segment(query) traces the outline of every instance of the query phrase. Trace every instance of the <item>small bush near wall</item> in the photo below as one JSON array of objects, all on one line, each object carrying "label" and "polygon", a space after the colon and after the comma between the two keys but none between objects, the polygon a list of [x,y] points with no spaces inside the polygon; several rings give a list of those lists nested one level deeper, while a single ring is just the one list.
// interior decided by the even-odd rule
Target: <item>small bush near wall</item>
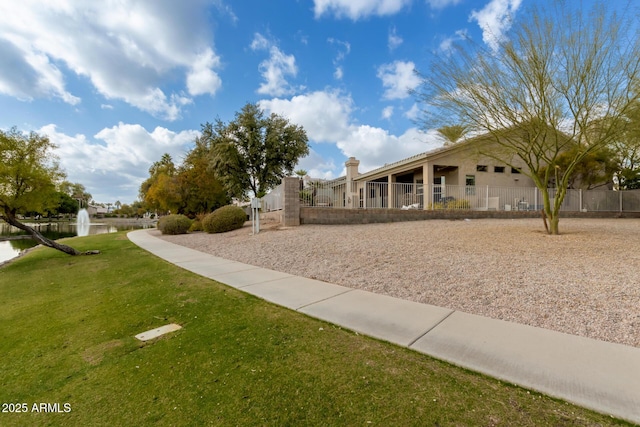
[{"label": "small bush near wall", "polygon": [[189,218],[184,215],[174,214],[166,216],[159,219],[157,227],[158,227],[162,234],[174,235],[181,234],[186,234],[190,227],[192,222]]},{"label": "small bush near wall", "polygon": [[237,206],[228,205],[218,209],[205,217],[202,222],[203,229],[208,233],[218,233],[230,231],[241,228],[246,220],[246,214],[244,210]]},{"label": "small bush near wall", "polygon": [[428,209],[439,210],[444,209],[467,210],[471,207],[469,200],[465,199],[456,199],[452,200],[437,202],[428,205]]}]

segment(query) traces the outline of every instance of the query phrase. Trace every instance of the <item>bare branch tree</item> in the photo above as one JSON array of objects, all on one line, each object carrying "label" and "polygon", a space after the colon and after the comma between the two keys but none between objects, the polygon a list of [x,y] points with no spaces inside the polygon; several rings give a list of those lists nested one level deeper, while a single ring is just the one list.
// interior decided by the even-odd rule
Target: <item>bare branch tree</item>
[{"label": "bare branch tree", "polygon": [[[520,159],[528,167],[521,171],[530,176],[541,192],[550,233],[558,234],[559,212],[571,177],[576,167],[586,156],[613,142],[621,131],[625,115],[639,97],[632,87],[640,73],[640,44],[636,15],[629,9],[620,14],[608,9],[601,1],[589,7],[581,3],[556,1],[545,6],[532,6],[514,24],[504,40],[499,42],[498,50],[489,50],[468,40],[464,45],[457,46],[455,54],[436,60],[429,73],[422,75],[423,82],[416,96],[431,107],[422,119],[423,127],[437,128],[455,123],[466,127],[471,135],[487,134],[494,143],[484,146],[482,153],[514,167],[514,159]],[[560,154],[572,152],[562,168],[556,167]]]}]

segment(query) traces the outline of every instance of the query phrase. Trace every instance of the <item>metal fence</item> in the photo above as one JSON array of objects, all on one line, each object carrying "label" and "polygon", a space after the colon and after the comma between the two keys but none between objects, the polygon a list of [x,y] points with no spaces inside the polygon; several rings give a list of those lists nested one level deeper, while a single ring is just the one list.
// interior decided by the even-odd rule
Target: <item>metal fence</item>
[{"label": "metal fence", "polygon": [[275,211],[283,209],[283,196],[284,186],[281,182],[281,184],[274,188],[267,194],[261,198],[261,208],[264,212],[268,212]]},{"label": "metal fence", "polygon": [[[300,193],[301,206],[343,208],[349,206],[362,209],[377,208],[434,210],[441,209],[522,211],[543,209],[543,200],[540,191],[534,187],[507,187],[440,185],[434,184],[426,186],[420,183],[353,182],[348,190],[346,181],[315,181],[301,186]],[[560,211],[611,211],[620,212],[624,211],[635,212],[640,211],[640,190],[615,191],[611,190],[578,190],[568,189]],[[549,189],[551,200],[555,197],[556,190]]]},{"label": "metal fence", "polygon": [[328,207],[339,208],[346,207],[346,184],[344,181],[340,182],[335,182],[313,181],[304,186],[300,190],[300,198],[301,206],[318,207]]}]

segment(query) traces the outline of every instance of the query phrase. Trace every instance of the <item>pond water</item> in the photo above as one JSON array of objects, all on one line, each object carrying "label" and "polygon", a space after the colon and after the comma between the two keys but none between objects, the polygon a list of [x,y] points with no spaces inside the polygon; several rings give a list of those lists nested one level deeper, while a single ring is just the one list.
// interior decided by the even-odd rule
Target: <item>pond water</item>
[{"label": "pond water", "polygon": [[[17,256],[23,251],[37,245],[35,241],[30,238],[20,238],[17,236],[25,236],[28,234],[3,222],[0,222],[0,263],[11,259]],[[73,237],[78,235],[77,225],[75,221],[71,222],[63,222],[39,223],[25,223],[39,231],[45,236],[54,240],[67,237]],[[112,233],[124,230],[132,230],[144,228],[153,228],[155,224],[144,222],[129,223],[123,222],[122,223],[109,221],[95,220],[95,223],[90,223],[88,229],[88,234],[92,235],[99,234]],[[13,240],[2,240],[7,237],[11,237]],[[86,229],[81,231],[86,233]]]}]

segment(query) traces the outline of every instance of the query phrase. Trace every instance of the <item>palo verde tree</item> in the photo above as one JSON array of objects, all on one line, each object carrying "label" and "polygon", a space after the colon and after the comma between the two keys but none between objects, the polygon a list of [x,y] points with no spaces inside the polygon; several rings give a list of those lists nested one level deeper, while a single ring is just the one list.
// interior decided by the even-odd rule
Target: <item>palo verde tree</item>
[{"label": "palo verde tree", "polygon": [[257,197],[262,197],[270,189],[280,183],[282,178],[292,173],[300,157],[307,155],[309,151],[306,131],[300,126],[292,124],[285,118],[273,113],[266,118],[261,109],[255,104],[248,103],[237,113],[234,120],[227,124],[218,119],[215,124],[207,123],[202,126],[202,139],[206,141],[211,148],[211,166],[216,175],[231,196],[243,199],[250,191]]},{"label": "palo verde tree", "polygon": [[[559,234],[560,208],[575,168],[588,156],[615,141],[620,135],[625,116],[639,96],[632,88],[640,73],[640,39],[635,11],[626,10],[621,13],[611,10],[602,2],[573,2],[558,0],[531,7],[515,21],[503,38],[495,40],[495,48],[487,48],[468,40],[457,46],[455,51],[446,57],[437,58],[428,73],[421,75],[423,82],[416,92],[418,98],[429,106],[421,122],[425,128],[436,128],[453,123],[462,125],[475,135],[486,134],[493,142],[483,154],[514,167],[522,161],[527,166],[521,171],[530,176],[541,193],[550,234]],[[558,160],[564,152],[563,167],[559,167]]]},{"label": "palo verde tree", "polygon": [[0,130],[0,218],[9,224],[27,232],[40,244],[56,249],[71,255],[79,255],[80,251],[47,238],[33,228],[19,221],[18,215],[28,212],[44,212],[59,203],[56,185],[64,176],[52,151],[54,146],[47,137],[33,132],[27,135],[19,132],[15,127],[7,131]]},{"label": "palo verde tree", "polygon": [[620,138],[613,142],[610,148],[617,156],[618,168],[615,174],[616,183],[619,189],[624,189],[628,190],[635,189],[640,189],[640,102],[637,102],[630,110],[626,117],[627,119],[624,131]]},{"label": "palo verde tree", "polygon": [[[618,157],[615,152],[608,147],[602,147],[582,157],[581,161],[574,165],[572,173],[567,181],[567,189],[579,189],[590,190],[602,187],[612,188],[614,175],[619,169],[619,162]],[[572,147],[562,152],[556,160],[555,168],[557,168],[560,175],[564,175],[564,171],[573,161],[576,155],[575,150],[580,147]],[[552,186],[555,186],[555,182],[551,181]],[[546,172],[543,167],[542,172]]]}]

